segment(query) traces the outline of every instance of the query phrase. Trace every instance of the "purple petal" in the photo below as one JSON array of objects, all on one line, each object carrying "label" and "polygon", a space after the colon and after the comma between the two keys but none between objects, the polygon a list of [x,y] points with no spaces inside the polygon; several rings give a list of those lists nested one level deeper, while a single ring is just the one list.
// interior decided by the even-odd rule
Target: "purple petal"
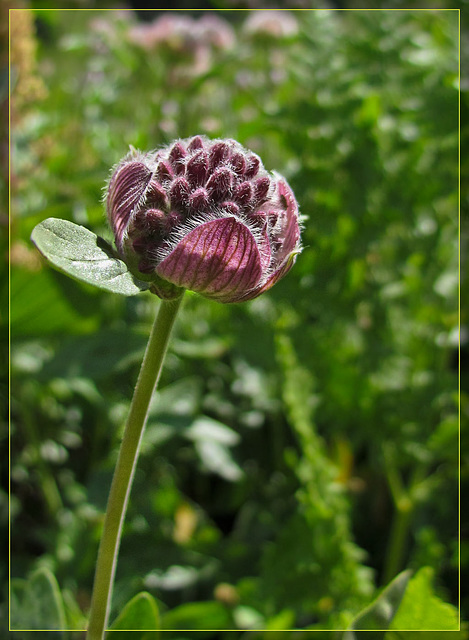
[{"label": "purple petal", "polygon": [[280,267],[290,254],[299,247],[300,231],[298,220],[298,206],[292,191],[287,183],[282,178],[278,182],[278,192],[284,208],[284,212],[282,218],[282,227],[276,239],[282,244],[276,253],[275,260],[276,264]]},{"label": "purple petal", "polygon": [[254,238],[248,228],[234,218],[230,217],[204,223],[188,233],[159,265],[156,270],[159,276],[180,287],[187,288],[223,302],[227,302],[252,290],[258,283],[262,275],[261,257]]},{"label": "purple petal", "polygon": [[297,253],[292,253],[284,263],[281,268],[274,272],[267,280],[264,284],[256,289],[250,291],[237,297],[233,302],[239,302],[251,300],[257,297],[268,290],[277,282],[287,274],[295,262]]},{"label": "purple petal", "polygon": [[132,161],[119,167],[111,179],[107,199],[107,208],[108,218],[114,233],[118,249],[122,250],[123,237],[133,211],[140,201],[151,178],[152,173],[142,162]]}]

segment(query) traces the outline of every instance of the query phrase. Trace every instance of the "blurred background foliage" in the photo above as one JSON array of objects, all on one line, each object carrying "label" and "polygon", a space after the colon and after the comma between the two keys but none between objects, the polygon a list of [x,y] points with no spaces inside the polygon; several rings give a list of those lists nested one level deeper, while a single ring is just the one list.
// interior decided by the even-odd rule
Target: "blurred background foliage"
[{"label": "blurred background foliage", "polygon": [[[416,572],[395,621],[402,628],[457,628],[458,568],[458,11],[434,11],[165,12],[41,10],[41,1],[11,13],[11,492],[13,628],[84,628],[105,504],[122,428],[158,299],[148,294],[124,299],[70,280],[44,265],[28,238],[34,226],[48,216],[61,217],[82,224],[110,240],[100,196],[110,169],[132,146],[145,150],[200,132],[211,137],[232,137],[259,154],[267,167],[286,175],[305,215],[304,250],[290,274],[263,297],[243,305],[222,305],[188,294],[176,327],[159,390],[151,410],[126,521],[117,571],[112,619],[146,619],[170,629],[345,629],[405,567]],[[436,621],[414,613],[420,597],[437,612]],[[467,422],[468,396],[461,392],[461,419]],[[467,349],[467,316],[463,316],[461,347]],[[467,566],[469,547],[463,542],[460,561]],[[0,498],[4,517],[8,511],[6,492]],[[94,5],[81,2],[69,6],[86,10]],[[8,422],[1,433],[6,448]]]}]

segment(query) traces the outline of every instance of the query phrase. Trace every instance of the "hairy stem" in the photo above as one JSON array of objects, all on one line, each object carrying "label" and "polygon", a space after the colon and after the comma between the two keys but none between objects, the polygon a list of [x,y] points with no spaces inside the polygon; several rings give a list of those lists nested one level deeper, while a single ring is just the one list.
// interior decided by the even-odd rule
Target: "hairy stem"
[{"label": "hairy stem", "polygon": [[149,338],[133,397],[110,490],[96,566],[90,614],[87,636],[87,640],[103,640],[109,616],[113,584],[123,523],[139,452],[139,448],[146,421],[150,401],[160,375],[168,344],[170,335],[182,298],[175,300],[162,300]]}]

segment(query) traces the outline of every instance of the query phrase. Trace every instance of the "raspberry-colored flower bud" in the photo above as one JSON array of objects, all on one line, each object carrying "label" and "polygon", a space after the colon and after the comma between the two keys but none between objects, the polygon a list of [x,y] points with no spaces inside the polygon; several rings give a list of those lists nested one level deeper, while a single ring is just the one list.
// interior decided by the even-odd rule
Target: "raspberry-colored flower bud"
[{"label": "raspberry-colored flower bud", "polygon": [[189,184],[185,178],[179,177],[172,182],[169,192],[172,207],[181,207],[187,203],[190,192],[190,188]]},{"label": "raspberry-colored flower bud", "polygon": [[169,154],[169,160],[172,167],[176,174],[181,174],[184,170],[184,158],[186,157],[187,153],[183,146],[177,142],[172,148]]},{"label": "raspberry-colored flower bud", "polygon": [[232,172],[226,168],[221,168],[214,171],[207,182],[207,189],[213,200],[218,202],[226,197],[229,193],[231,189],[233,176]]},{"label": "raspberry-colored flower bud", "polygon": [[261,177],[255,181],[254,190],[254,195],[256,204],[260,204],[265,202],[266,197],[269,190],[270,184],[270,179],[267,177]]},{"label": "raspberry-colored flower bud", "polygon": [[192,186],[196,186],[204,184],[206,179],[208,168],[208,159],[207,154],[203,151],[198,151],[188,162],[186,168],[186,176]]},{"label": "raspberry-colored flower bud", "polygon": [[204,142],[201,136],[194,136],[194,137],[190,139],[190,141],[187,146],[188,150],[191,152],[204,148]]},{"label": "raspberry-colored flower bud", "polygon": [[147,187],[146,194],[146,203],[149,205],[154,205],[159,207],[166,206],[168,201],[166,192],[162,185],[155,180],[151,180]]},{"label": "raspberry-colored flower bud", "polygon": [[209,201],[209,196],[205,188],[199,188],[192,192],[189,197],[189,207],[196,211],[201,211],[207,209]]},{"label": "raspberry-colored flower bud", "polygon": [[247,159],[247,167],[245,171],[245,178],[253,178],[258,172],[261,163],[258,157],[253,155],[249,155]]},{"label": "raspberry-colored flower bud", "polygon": [[156,175],[158,179],[162,182],[166,182],[174,177],[173,169],[171,167],[170,163],[166,161],[161,160],[158,165],[156,171]]},{"label": "raspberry-colored flower bud", "polygon": [[300,249],[300,233],[298,207],[292,191],[283,177],[266,171],[260,159],[233,140],[210,140],[202,135],[176,141],[171,146],[145,154],[133,153],[120,162],[110,179],[106,201],[108,218],[115,235],[117,249],[136,276],[151,281],[151,290],[162,298],[176,298],[187,288],[204,296],[223,302],[235,302],[253,299],[268,289],[291,268]]},{"label": "raspberry-colored flower bud", "polygon": [[219,166],[220,164],[229,153],[229,148],[226,142],[217,142],[211,146],[209,154],[210,169],[213,169]]},{"label": "raspberry-colored flower bud", "polygon": [[246,162],[242,154],[238,153],[235,153],[231,158],[231,165],[234,171],[237,175],[244,175],[244,174],[246,167]]},{"label": "raspberry-colored flower bud", "polygon": [[239,207],[236,203],[228,201],[221,203],[221,207],[226,213],[231,214],[235,216],[239,214]]},{"label": "raspberry-colored flower bud", "polygon": [[241,206],[247,207],[250,206],[253,198],[253,185],[249,182],[244,182],[236,187],[235,192],[235,197]]}]

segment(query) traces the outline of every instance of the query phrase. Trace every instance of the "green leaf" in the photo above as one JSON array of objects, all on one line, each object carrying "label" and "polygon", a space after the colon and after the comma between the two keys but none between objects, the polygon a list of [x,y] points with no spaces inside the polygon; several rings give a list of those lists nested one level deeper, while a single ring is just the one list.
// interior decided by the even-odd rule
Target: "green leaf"
[{"label": "green leaf", "polygon": [[139,640],[156,640],[159,636],[159,613],[157,604],[154,598],[147,592],[141,592],[134,597],[127,603],[110,628],[110,632],[106,635],[106,640],[118,639],[122,637],[120,633],[113,633],[113,631],[118,632],[133,630],[146,632],[138,635]]},{"label": "green leaf", "polygon": [[195,440],[195,448],[200,459],[206,470],[219,476],[230,482],[235,482],[241,479],[244,474],[243,470],[238,465],[233,458],[230,449],[219,442],[204,440]]},{"label": "green leaf", "polygon": [[185,437],[196,442],[208,441],[217,443],[223,446],[230,447],[239,443],[241,439],[240,435],[235,431],[226,425],[209,417],[202,415],[195,420],[184,432]]},{"label": "green leaf", "polygon": [[454,631],[459,629],[457,608],[445,602],[435,595],[432,585],[433,575],[433,568],[425,567],[418,571],[410,581],[396,615],[392,622],[391,629],[413,630],[444,631]]},{"label": "green leaf", "polygon": [[368,631],[377,630],[381,630],[381,632],[369,635],[374,640],[384,637],[384,632],[388,628],[398,609],[411,576],[411,572],[407,570],[398,575],[369,606],[364,609],[351,624],[350,630],[345,633],[343,640],[355,640],[358,636],[353,632],[356,630],[364,630]]},{"label": "green leaf", "polygon": [[469,636],[468,630],[464,629],[460,631],[407,631],[387,631],[383,640],[437,640],[462,640],[468,640]]},{"label": "green leaf", "polygon": [[[81,334],[94,331],[97,326],[99,309],[93,296],[86,296],[88,303],[84,300],[85,296],[76,296],[77,290],[81,286],[73,282],[60,273],[48,269],[34,273],[21,269],[14,268],[11,273],[11,331],[12,339],[33,336],[54,335],[65,332],[75,334]],[[69,288],[70,298],[65,297],[60,280],[67,281],[74,286]],[[90,303],[94,303],[94,310],[89,308]]]},{"label": "green leaf", "polygon": [[198,630],[198,637],[204,638],[202,631],[212,629],[231,629],[233,624],[229,611],[222,603],[215,601],[206,601],[204,602],[194,602],[181,605],[171,610],[163,616],[162,624],[162,628],[166,630],[173,629],[182,630],[180,629]]},{"label": "green leaf", "polygon": [[124,262],[115,256],[112,247],[102,239],[87,229],[68,221],[55,218],[48,218],[36,226],[31,235],[31,239],[39,250],[51,263],[56,268],[74,278],[95,286],[101,289],[128,296],[134,295],[149,288],[149,284],[135,278],[130,272]]},{"label": "green leaf", "polygon": [[41,568],[32,574],[28,581],[12,581],[11,616],[11,624],[12,630],[62,630],[66,629],[66,620],[63,599],[57,581],[49,569]]}]

